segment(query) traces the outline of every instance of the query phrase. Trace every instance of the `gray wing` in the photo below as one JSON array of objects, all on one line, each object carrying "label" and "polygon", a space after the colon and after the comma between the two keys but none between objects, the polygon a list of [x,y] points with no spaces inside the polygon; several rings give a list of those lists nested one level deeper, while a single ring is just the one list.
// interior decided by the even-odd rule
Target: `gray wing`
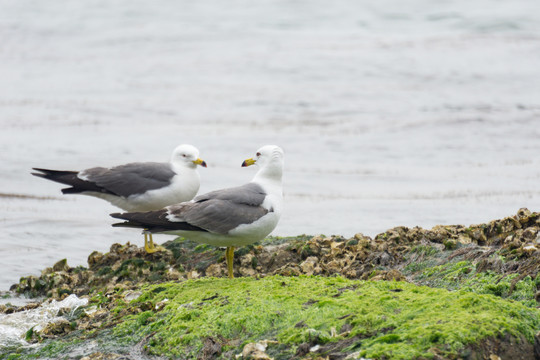
[{"label": "gray wing", "polygon": [[131,195],[141,194],[151,190],[158,189],[170,185],[172,179],[176,174],[172,169],[169,163],[144,162],[146,163],[131,163],[124,165],[114,167],[109,169],[101,167],[87,169],[80,173],[80,177],[95,184],[109,192],[113,193],[119,196],[128,197]]},{"label": "gray wing", "polygon": [[249,183],[244,185],[236,187],[218,190],[200,195],[194,198],[194,202],[199,202],[216,199],[219,200],[227,200],[236,203],[257,206],[262,204],[266,195],[266,194],[261,186],[255,183]]},{"label": "gray wing", "polygon": [[169,207],[170,214],[174,216],[175,221],[182,222],[192,225],[210,232],[221,234],[225,234],[242,224],[249,224],[254,222],[269,212],[261,206],[264,201],[266,194],[260,185],[250,183],[243,186],[215,191],[196,197],[193,202],[188,202]]}]

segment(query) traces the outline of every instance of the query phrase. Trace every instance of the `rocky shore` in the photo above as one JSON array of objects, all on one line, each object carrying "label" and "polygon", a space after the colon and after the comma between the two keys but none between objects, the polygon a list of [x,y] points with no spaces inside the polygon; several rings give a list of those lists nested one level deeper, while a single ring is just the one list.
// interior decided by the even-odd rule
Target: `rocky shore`
[{"label": "rocky shore", "polygon": [[36,308],[51,299],[62,300],[73,294],[89,300],[88,304],[37,331],[30,329],[25,334],[26,342],[41,345],[32,347],[16,344],[0,350],[0,359],[46,358],[87,359],[153,358],[246,359],[345,359],[366,358],[389,359],[425,358],[446,359],[540,359],[540,214],[521,208],[516,215],[478,225],[435,226],[431,229],[396,227],[373,238],[360,234],[348,239],[338,236],[304,236],[265,239],[262,243],[238,249],[235,254],[235,280],[227,280],[223,250],[178,239],[163,244],[166,250],[151,254],[132,244],[113,244],[108,254],[94,252],[88,256],[88,267],[70,267],[64,259],[43,270],[41,275],[25,277],[11,287],[11,291],[41,300],[24,306],[0,305],[0,313],[7,315]]}]

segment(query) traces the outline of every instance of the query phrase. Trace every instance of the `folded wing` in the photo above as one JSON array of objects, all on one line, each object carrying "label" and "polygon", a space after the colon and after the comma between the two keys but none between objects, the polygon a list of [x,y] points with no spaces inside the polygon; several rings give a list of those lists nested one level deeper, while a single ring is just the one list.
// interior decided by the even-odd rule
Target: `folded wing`
[{"label": "folded wing", "polygon": [[170,206],[158,211],[139,213],[110,214],[112,217],[127,220],[127,222],[115,224],[113,226],[137,227],[146,229],[152,232],[159,232],[180,230],[187,231],[201,231],[219,234],[226,234],[243,224],[250,224],[258,220],[270,211],[262,206],[266,195],[261,186],[254,183],[250,183],[243,186],[215,191],[197,197],[192,201]]}]

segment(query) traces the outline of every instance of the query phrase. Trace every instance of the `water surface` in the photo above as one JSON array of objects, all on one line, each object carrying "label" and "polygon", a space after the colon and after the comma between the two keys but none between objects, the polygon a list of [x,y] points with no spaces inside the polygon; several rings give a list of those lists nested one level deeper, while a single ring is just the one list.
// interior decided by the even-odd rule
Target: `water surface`
[{"label": "water surface", "polygon": [[[119,210],[101,200],[82,196],[61,196],[60,185],[30,176],[31,167],[73,170],[138,161],[167,161],[174,147],[183,142],[197,146],[210,167],[201,170],[202,192],[249,182],[256,169],[239,167],[261,144],[278,143],[286,152],[285,193],[286,209],[274,235],[322,234],[351,236],[359,231],[371,236],[397,225],[430,227],[436,224],[479,223],[513,214],[521,207],[540,210],[540,66],[540,3],[536,0],[498,1],[430,0],[361,2],[349,1],[213,1],[71,1],[0,0],[0,128],[0,224],[0,289],[6,289],[24,275],[34,274],[64,257],[70,265],[86,264],[87,255],[94,250],[106,251],[113,242],[143,243],[137,230],[113,229],[108,214]],[[172,237],[156,236],[158,243]]]}]

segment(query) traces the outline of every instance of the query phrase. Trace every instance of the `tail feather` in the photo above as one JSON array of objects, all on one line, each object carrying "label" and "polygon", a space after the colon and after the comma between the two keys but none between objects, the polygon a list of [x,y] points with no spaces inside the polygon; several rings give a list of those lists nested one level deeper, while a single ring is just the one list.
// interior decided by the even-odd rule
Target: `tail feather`
[{"label": "tail feather", "polygon": [[32,175],[70,186],[61,190],[63,194],[76,194],[86,192],[94,192],[114,194],[93,182],[84,180],[78,177],[79,172],[75,171],[52,170],[40,168],[34,168],[32,169],[40,172],[31,172]]},{"label": "tail feather", "polygon": [[54,170],[38,168],[32,168],[32,169],[40,172],[32,172],[31,174],[35,176],[44,178],[50,180],[69,185],[74,181],[73,178],[77,178],[78,172],[74,171],[68,171]]},{"label": "tail feather", "polygon": [[207,230],[190,224],[186,222],[179,222],[169,221],[168,218],[169,212],[165,209],[160,210],[145,212],[117,213],[110,214],[111,217],[127,221],[112,224],[113,227],[121,227],[140,228],[152,232],[157,232],[176,231],[180,230],[187,231],[201,231],[206,232]]}]

